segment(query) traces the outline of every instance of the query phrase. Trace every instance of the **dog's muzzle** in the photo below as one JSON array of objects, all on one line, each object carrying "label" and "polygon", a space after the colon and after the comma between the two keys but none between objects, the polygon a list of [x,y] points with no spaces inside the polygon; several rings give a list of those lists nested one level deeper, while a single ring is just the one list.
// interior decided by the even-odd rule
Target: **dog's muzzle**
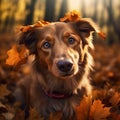
[{"label": "dog's muzzle", "polygon": [[62,74],[64,76],[71,75],[73,72],[73,63],[69,62],[71,61],[65,60],[60,60],[57,62],[57,66],[59,70]]}]

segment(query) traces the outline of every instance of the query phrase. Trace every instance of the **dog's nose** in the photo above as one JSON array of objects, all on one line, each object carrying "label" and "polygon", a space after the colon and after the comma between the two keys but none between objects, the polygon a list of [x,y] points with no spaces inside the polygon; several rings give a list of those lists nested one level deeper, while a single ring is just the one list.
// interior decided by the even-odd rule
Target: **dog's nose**
[{"label": "dog's nose", "polygon": [[59,62],[58,60],[57,66],[60,71],[63,72],[67,73],[71,71],[72,69],[73,64],[70,62],[66,60],[60,60]]}]

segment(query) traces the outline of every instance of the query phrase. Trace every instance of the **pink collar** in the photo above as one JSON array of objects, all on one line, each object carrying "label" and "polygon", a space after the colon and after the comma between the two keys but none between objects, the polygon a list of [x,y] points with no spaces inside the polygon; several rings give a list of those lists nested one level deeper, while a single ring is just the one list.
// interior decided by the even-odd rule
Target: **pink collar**
[{"label": "pink collar", "polygon": [[45,95],[51,98],[56,99],[63,99],[68,98],[72,96],[72,93],[65,93],[53,92],[55,91],[51,92],[44,89],[43,90]]}]

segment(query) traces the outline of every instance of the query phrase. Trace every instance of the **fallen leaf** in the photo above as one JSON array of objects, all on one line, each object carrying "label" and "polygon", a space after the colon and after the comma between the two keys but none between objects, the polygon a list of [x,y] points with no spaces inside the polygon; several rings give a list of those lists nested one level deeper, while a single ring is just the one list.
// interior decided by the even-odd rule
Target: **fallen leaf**
[{"label": "fallen leaf", "polygon": [[77,120],[88,120],[89,116],[89,112],[91,104],[91,97],[84,97],[81,101],[79,106],[76,107],[76,114]]},{"label": "fallen leaf", "polygon": [[55,113],[51,113],[48,120],[61,120],[62,116],[62,113],[60,112],[53,112]]},{"label": "fallen leaf", "polygon": [[104,103],[103,105],[102,102],[99,100],[95,100],[92,105],[90,109],[90,115],[89,113],[90,120],[106,120],[106,119],[110,114],[110,107],[104,107]]},{"label": "fallen leaf", "polygon": [[17,109],[14,117],[13,120],[25,120],[25,115],[24,111],[23,111],[19,109]]},{"label": "fallen leaf", "polygon": [[120,101],[120,93],[116,92],[114,94],[109,101],[113,106],[117,105]]},{"label": "fallen leaf", "polygon": [[80,20],[80,13],[78,11],[74,10],[68,13],[62,18],[60,18],[60,22],[75,22]]},{"label": "fallen leaf", "polygon": [[32,25],[22,26],[20,27],[20,31],[25,32],[27,32],[33,29],[33,28],[42,27],[43,27],[49,24],[49,22],[42,20],[41,20],[36,23]]},{"label": "fallen leaf", "polygon": [[4,99],[4,96],[8,95],[10,92],[7,88],[5,83],[5,85],[1,84],[3,85],[0,85],[0,99]]},{"label": "fallen leaf", "polygon": [[29,120],[44,120],[44,118],[39,115],[38,112],[34,109],[36,108],[30,108],[30,113]]},{"label": "fallen leaf", "polygon": [[112,113],[111,112],[112,119],[115,120],[120,120],[120,114]]},{"label": "fallen leaf", "polygon": [[18,46],[14,45],[7,53],[8,57],[6,61],[6,64],[13,66],[21,65],[22,64],[26,63],[29,53],[29,52],[25,46],[23,45]]}]

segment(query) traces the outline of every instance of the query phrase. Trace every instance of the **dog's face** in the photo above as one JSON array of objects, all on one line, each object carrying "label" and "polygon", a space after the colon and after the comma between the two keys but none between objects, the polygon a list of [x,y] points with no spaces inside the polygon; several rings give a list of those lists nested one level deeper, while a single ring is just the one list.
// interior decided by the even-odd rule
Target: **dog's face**
[{"label": "dog's face", "polygon": [[55,23],[46,27],[42,28],[39,30],[40,34],[39,35],[39,39],[37,45],[37,49],[38,57],[41,63],[41,60],[43,64],[45,64],[50,72],[57,77],[62,78],[71,77],[77,73],[79,68],[78,65],[78,64],[80,60],[80,56],[81,52],[80,48],[80,44],[82,44],[82,42],[79,36],[70,25],[65,23],[64,23],[59,22]]},{"label": "dog's face", "polygon": [[28,47],[31,52],[32,53],[36,54],[36,58],[43,67],[44,68],[49,70],[53,75],[62,79],[65,79],[69,77],[74,77],[72,76],[76,75],[79,70],[80,67],[79,67],[82,62],[84,62],[84,59],[86,48],[85,46],[91,45],[90,44],[91,41],[87,40],[91,35],[91,32],[96,30],[97,29],[94,23],[86,19],[76,22],[67,22],[69,23],[62,22],[58,22],[52,23],[49,25],[45,26],[41,28],[36,28],[32,30],[27,32],[22,35],[20,43],[23,43]]}]

